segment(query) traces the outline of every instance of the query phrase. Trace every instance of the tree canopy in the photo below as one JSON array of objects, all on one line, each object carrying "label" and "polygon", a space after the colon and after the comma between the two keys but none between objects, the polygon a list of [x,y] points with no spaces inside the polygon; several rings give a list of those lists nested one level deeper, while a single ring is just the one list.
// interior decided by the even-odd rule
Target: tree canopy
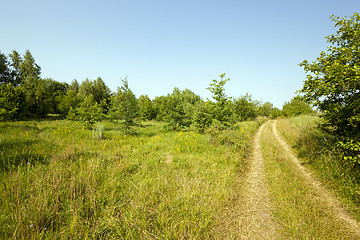
[{"label": "tree canopy", "polygon": [[306,60],[300,64],[308,75],[301,91],[309,102],[321,110],[324,121],[323,128],[327,131],[342,138],[341,144],[349,156],[348,158],[355,158],[360,161],[360,75],[360,13],[354,13],[351,17],[340,18],[332,15],[331,19],[335,24],[336,32],[326,37],[330,45],[326,51],[321,52],[319,57],[314,61],[310,63]]}]

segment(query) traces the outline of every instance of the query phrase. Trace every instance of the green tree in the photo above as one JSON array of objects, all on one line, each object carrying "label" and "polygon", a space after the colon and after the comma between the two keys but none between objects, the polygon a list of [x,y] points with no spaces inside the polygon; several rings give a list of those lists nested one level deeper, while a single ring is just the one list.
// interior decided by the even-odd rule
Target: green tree
[{"label": "green tree", "polygon": [[0,52],[0,85],[5,84],[6,84],[10,83],[16,85],[13,83],[13,79],[11,73],[10,64],[5,54],[4,54]]},{"label": "green tree", "polygon": [[82,82],[79,88],[78,93],[78,97],[82,100],[88,96],[93,95],[95,101],[101,106],[103,114],[107,114],[109,105],[110,103],[110,90],[108,87],[101,78],[102,77],[99,77],[95,80],[91,81],[88,79]]},{"label": "green tree", "polygon": [[193,120],[194,109],[195,107],[195,103],[201,100],[200,96],[197,95],[191,91],[187,89],[180,91],[176,86],[172,93],[166,97],[165,106],[164,105],[165,110],[162,110],[165,112],[163,120],[167,122],[169,127],[174,130],[179,129],[190,126]]},{"label": "green tree", "polygon": [[141,95],[138,100],[139,114],[140,118],[143,120],[150,120],[155,118],[155,112],[152,101],[150,99],[148,96],[149,95]]},{"label": "green tree", "polygon": [[47,79],[43,79],[45,80],[45,87],[47,90],[47,96],[50,98],[46,101],[47,105],[48,103],[49,113],[57,114],[61,113],[60,108],[60,104],[66,93],[69,84],[58,82],[50,78]]},{"label": "green tree", "polygon": [[[81,102],[81,100],[79,96],[78,97],[79,86],[80,88],[79,84],[76,79],[74,79],[71,84],[67,86],[66,92],[65,94],[61,99],[60,103],[59,104],[59,109],[61,113],[63,116],[67,116],[71,108],[72,109],[74,114],[74,109],[76,109]],[[69,118],[72,118],[72,116],[69,116]]]},{"label": "green tree", "polygon": [[280,116],[281,112],[280,110],[274,107],[272,103],[268,102],[264,102],[266,103],[260,104],[258,106],[257,111],[257,115],[260,116],[268,117],[273,119],[279,116]]},{"label": "green tree", "polygon": [[255,119],[257,115],[256,112],[256,103],[253,102],[250,95],[246,94],[245,96],[242,96],[238,98],[233,99],[232,103],[233,109],[233,121],[237,122],[238,121],[245,121]]},{"label": "green tree", "polygon": [[115,120],[122,120],[122,123],[125,134],[129,134],[131,132],[131,128],[136,125],[136,119],[138,116],[138,105],[137,100],[134,94],[129,87],[127,77],[122,80],[123,86],[119,87],[117,93],[111,99],[111,106],[109,112],[110,119]]},{"label": "green tree", "polygon": [[26,112],[25,96],[24,92],[22,88],[18,86],[14,86],[10,83],[6,84],[4,84],[0,85],[0,120],[16,120],[21,118]]},{"label": "green tree", "polygon": [[40,66],[36,64],[35,59],[28,49],[22,57],[14,50],[10,56],[12,63],[12,73],[15,85],[19,85],[23,88],[26,97],[26,101],[28,113],[28,117],[42,117],[46,115],[49,111],[49,93],[46,87],[46,80],[40,78],[41,70]]},{"label": "green tree", "polygon": [[164,121],[166,117],[169,112],[170,111],[169,106],[170,95],[166,96],[157,96],[153,101],[154,108],[155,112],[155,117],[157,121]]},{"label": "green tree", "polygon": [[33,78],[35,79],[27,79],[23,85],[22,83],[26,97],[26,101],[28,112],[28,116],[30,117],[41,118],[46,116],[50,111],[50,103],[51,93],[48,91],[47,84],[48,79],[37,79]]},{"label": "green tree", "polygon": [[213,110],[212,112],[213,105],[211,102],[207,101],[197,101],[194,107],[194,110],[192,122],[195,129],[201,133],[203,133],[207,128],[211,126],[213,119]]},{"label": "green tree", "polygon": [[219,81],[217,80],[213,80],[213,81],[207,89],[212,93],[212,97],[215,101],[214,114],[214,118],[222,123],[226,123],[229,121],[232,114],[231,108],[230,104],[229,99],[226,95],[224,85],[225,87],[226,82],[230,81],[230,78],[225,79],[225,73],[219,75],[220,79]]},{"label": "green tree", "polygon": [[315,113],[310,104],[303,100],[301,96],[296,96],[288,102],[285,103],[282,109],[282,111],[283,115],[288,117],[301,115],[304,114],[311,114]]},{"label": "green tree", "polygon": [[11,75],[13,80],[13,84],[16,85],[20,85],[22,82],[20,68],[21,63],[22,65],[22,58],[20,54],[16,51],[14,50],[9,56],[11,60],[11,65],[10,63],[11,69]]},{"label": "green tree", "polygon": [[332,15],[331,19],[335,24],[336,32],[326,37],[330,45],[326,51],[321,52],[319,57],[314,61],[310,63],[305,60],[300,64],[304,69],[307,75],[304,85],[301,91],[304,95],[308,102],[317,107],[322,113],[322,117],[324,121],[323,127],[326,131],[336,135],[342,140],[340,144],[344,148],[346,159],[351,159],[360,163],[360,66],[360,13],[355,13],[349,18],[340,18]]},{"label": "green tree", "polygon": [[94,123],[103,120],[102,109],[99,105],[95,100],[94,96],[91,94],[87,96],[86,96],[84,100],[81,103],[75,110],[76,118],[85,123],[88,129],[91,129]]},{"label": "green tree", "polygon": [[21,80],[27,82],[40,79],[41,71],[41,70],[40,66],[35,63],[35,60],[29,50],[27,50],[24,55],[19,67],[20,71]]}]

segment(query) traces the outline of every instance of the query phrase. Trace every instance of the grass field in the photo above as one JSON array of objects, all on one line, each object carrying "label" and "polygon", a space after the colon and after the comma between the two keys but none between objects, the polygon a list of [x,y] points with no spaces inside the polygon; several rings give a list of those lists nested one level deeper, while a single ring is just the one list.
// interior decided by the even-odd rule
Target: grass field
[{"label": "grass field", "polygon": [[332,190],[346,204],[353,215],[360,221],[360,169],[358,165],[353,165],[348,163],[342,159],[336,147],[336,143],[334,138],[322,132],[316,128],[321,121],[321,119],[315,116],[300,116],[289,119],[282,119],[278,120],[278,128],[281,133],[297,152],[298,156],[302,159],[304,166],[308,167],[313,170],[316,175],[322,182],[326,186]]},{"label": "grass field", "polygon": [[199,134],[191,131],[183,132],[165,131],[161,123],[147,122],[136,129],[137,134],[125,136],[119,129],[118,124],[106,122],[95,131],[85,129],[81,123],[62,120],[53,121],[6,122],[0,124],[0,165],[1,169],[0,206],[1,211],[0,226],[0,235],[5,239],[14,238],[21,239],[91,239],[95,238],[114,239],[195,239],[214,238],[219,214],[231,198],[234,177],[242,168],[250,147],[251,138],[261,123],[256,121],[238,124],[235,130],[228,130],[221,132],[213,130],[206,134]]}]

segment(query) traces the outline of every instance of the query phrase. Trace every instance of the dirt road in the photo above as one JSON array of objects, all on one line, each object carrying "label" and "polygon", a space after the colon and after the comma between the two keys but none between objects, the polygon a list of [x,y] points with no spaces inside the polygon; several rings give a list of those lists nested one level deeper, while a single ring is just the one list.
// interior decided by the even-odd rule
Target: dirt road
[{"label": "dirt road", "polygon": [[254,138],[253,147],[253,152],[248,164],[248,168],[244,175],[237,180],[237,186],[238,196],[229,207],[223,223],[221,238],[226,239],[360,239],[360,225],[346,210],[345,206],[315,178],[311,171],[305,168],[292,149],[280,135],[277,129],[276,121],[269,121],[260,127]]}]

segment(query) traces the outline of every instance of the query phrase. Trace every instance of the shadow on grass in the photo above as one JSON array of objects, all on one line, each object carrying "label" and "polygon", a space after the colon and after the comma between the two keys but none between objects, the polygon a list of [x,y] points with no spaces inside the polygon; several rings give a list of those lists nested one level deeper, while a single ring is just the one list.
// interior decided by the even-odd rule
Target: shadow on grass
[{"label": "shadow on grass", "polygon": [[45,164],[50,157],[51,151],[54,147],[54,143],[46,143],[47,150],[49,148],[49,153],[43,152],[45,153],[40,153],[35,150],[33,150],[35,145],[36,145],[42,142],[38,139],[32,140],[19,140],[8,142],[3,139],[0,143],[0,171],[8,171],[14,168],[19,166],[41,164]]}]

